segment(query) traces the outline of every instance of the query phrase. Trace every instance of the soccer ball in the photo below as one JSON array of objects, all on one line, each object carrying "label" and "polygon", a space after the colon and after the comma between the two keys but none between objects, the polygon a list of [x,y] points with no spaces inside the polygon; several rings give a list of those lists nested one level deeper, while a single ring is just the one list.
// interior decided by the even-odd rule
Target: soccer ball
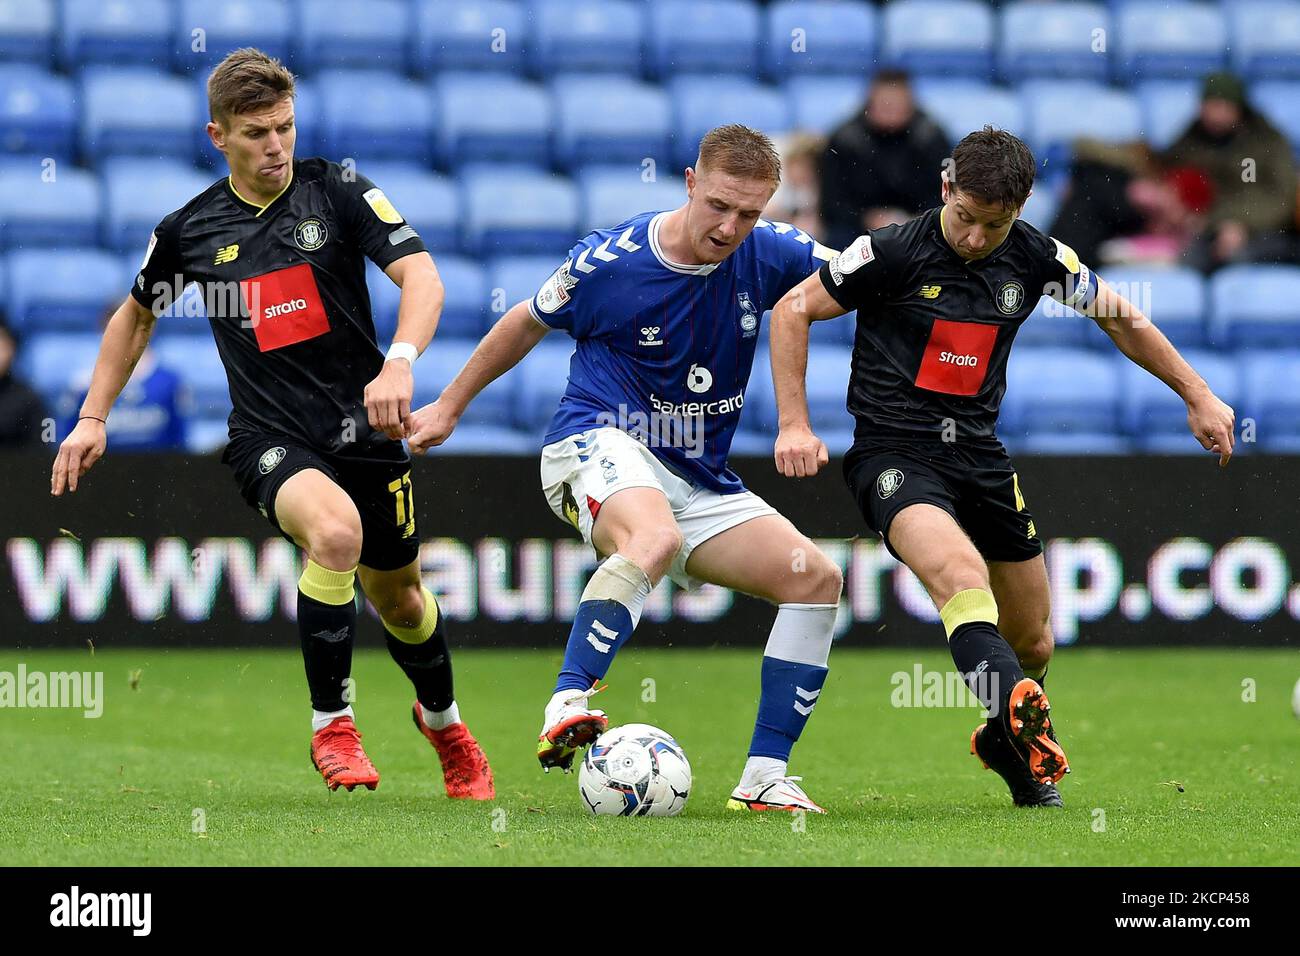
[{"label": "soccer ball", "polygon": [[683,809],[691,787],[692,775],[688,760],[679,744],[666,732],[646,724],[629,724],[607,730],[588,749],[578,774],[579,789],[584,803],[593,814],[627,816],[675,816]]}]

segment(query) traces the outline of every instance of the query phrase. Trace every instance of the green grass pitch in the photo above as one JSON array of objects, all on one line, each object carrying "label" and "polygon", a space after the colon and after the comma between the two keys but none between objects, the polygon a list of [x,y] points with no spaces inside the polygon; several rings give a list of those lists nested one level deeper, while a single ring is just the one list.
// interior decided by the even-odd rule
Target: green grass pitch
[{"label": "green grass pitch", "polygon": [[[966,752],[976,710],[891,707],[891,675],[921,662],[928,670],[951,666],[941,648],[933,652],[842,649],[833,653],[831,676],[790,768],[830,813],[824,817],[734,813],[723,808],[748,744],[757,690],[759,650],[636,650],[622,653],[600,702],[615,724],[644,720],[677,736],[694,765],[695,785],[683,816],[671,819],[591,818],[577,795],[576,776],[540,773],[532,752],[559,651],[458,651],[455,661],[461,710],[493,761],[499,796],[492,804],[452,801],[444,797],[433,751],[409,723],[410,687],[382,650],[358,650],[355,666],[358,724],[383,779],[377,792],[329,793],[308,761],[309,719],[301,660],[295,651],[2,652],[0,670],[103,670],[106,708],[98,720],[65,710],[0,709],[0,733],[8,779],[0,789],[0,861],[11,864],[158,865],[913,864],[1248,865],[1300,863],[1300,725],[1289,707],[1300,658],[1294,650],[1066,650],[1059,653],[1048,684],[1060,735],[1075,770],[1062,784],[1065,811],[1014,810],[1002,783]],[[1255,681],[1255,701],[1242,700],[1246,678]]]}]

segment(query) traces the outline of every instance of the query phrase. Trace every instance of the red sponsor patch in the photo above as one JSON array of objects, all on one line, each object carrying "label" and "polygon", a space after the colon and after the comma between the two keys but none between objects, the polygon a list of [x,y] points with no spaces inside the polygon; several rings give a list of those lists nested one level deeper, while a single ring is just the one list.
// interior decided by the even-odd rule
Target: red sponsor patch
[{"label": "red sponsor patch", "polygon": [[241,293],[260,351],[266,352],[314,338],[330,331],[329,323],[310,264],[302,263],[298,265],[242,280],[240,284]]},{"label": "red sponsor patch", "polygon": [[975,395],[983,384],[999,329],[996,325],[935,319],[915,383],[920,388],[949,394],[966,396]]}]

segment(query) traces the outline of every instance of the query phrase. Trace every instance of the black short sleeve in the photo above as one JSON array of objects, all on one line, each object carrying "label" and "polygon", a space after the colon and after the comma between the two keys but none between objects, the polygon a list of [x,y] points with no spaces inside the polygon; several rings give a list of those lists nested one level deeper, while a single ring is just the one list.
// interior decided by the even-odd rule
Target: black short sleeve
[{"label": "black short sleeve", "polygon": [[131,295],[144,307],[150,309],[156,317],[167,309],[180,294],[189,281],[184,272],[179,241],[179,228],[182,216],[179,212],[170,215],[160,222],[152,234],[141,265],[131,290]]},{"label": "black short sleeve", "polygon": [[893,273],[887,261],[898,227],[889,226],[860,236],[841,252],[822,265],[819,272],[823,285],[831,296],[847,310],[851,311],[865,306],[888,292]]},{"label": "black short sleeve", "polygon": [[331,199],[351,242],[381,269],[405,256],[426,250],[426,246],[413,227],[408,224],[381,189],[363,175],[332,165],[328,179]]}]

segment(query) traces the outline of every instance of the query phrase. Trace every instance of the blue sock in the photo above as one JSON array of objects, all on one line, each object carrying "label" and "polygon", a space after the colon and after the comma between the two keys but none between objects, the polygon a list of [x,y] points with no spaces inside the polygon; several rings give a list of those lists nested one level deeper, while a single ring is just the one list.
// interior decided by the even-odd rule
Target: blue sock
[{"label": "blue sock", "polygon": [[555,691],[574,689],[587,690],[606,674],[618,649],[632,633],[634,626],[630,610],[616,599],[585,600],[579,605],[566,647],[563,665],[556,682]]},{"label": "blue sock", "polygon": [[798,739],[818,698],[828,672],[828,667],[783,660],[764,655],[761,673],[761,694],[756,723],[749,751],[750,757],[768,757],[785,761],[789,759],[793,745]]}]

